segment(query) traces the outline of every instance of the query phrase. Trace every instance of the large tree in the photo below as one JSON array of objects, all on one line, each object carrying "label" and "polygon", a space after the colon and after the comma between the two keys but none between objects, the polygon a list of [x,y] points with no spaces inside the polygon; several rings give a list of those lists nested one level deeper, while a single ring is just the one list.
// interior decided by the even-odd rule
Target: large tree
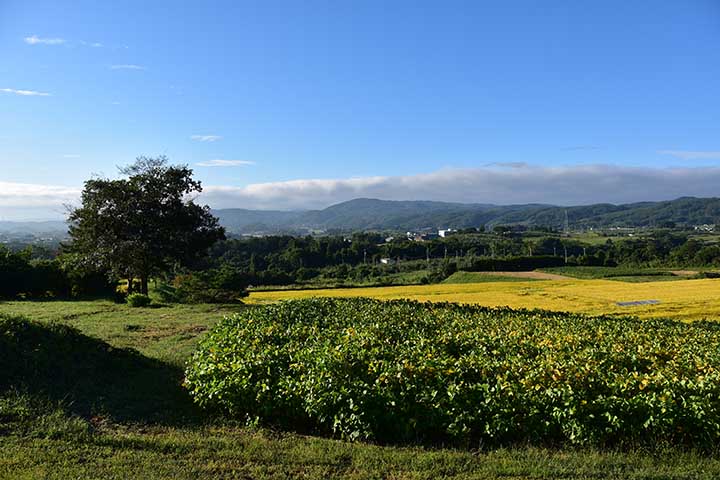
[{"label": "large tree", "polygon": [[186,166],[169,165],[166,156],[155,158],[139,157],[134,164],[119,170],[123,177],[119,179],[94,178],[85,182],[81,207],[71,211],[69,219],[72,242],[70,249],[79,262],[91,268],[107,268],[118,277],[128,279],[128,293],[133,293],[133,278],[141,279],[141,293],[148,294],[148,277],[189,265],[205,254],[211,245],[224,237],[224,231],[207,206],[196,205],[191,196],[202,191],[201,183],[192,177],[193,171]]}]

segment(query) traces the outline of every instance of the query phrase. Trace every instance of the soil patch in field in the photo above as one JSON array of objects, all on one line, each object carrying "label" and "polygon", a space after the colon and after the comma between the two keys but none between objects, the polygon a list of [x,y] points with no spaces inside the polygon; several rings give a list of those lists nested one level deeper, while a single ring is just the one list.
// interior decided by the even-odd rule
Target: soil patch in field
[{"label": "soil patch in field", "polygon": [[698,271],[690,270],[673,270],[669,272],[676,276],[693,276],[698,274],[699,272]]},{"label": "soil patch in field", "polygon": [[484,275],[495,276],[521,278],[540,280],[576,280],[572,277],[556,274],[537,271],[520,272],[510,271],[494,271],[490,272],[478,272]]}]

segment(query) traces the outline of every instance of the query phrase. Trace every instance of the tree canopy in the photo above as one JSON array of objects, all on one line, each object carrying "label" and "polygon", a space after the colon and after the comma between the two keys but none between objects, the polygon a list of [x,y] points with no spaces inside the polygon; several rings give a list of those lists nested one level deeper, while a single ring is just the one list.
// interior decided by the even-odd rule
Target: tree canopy
[{"label": "tree canopy", "polygon": [[82,198],[82,206],[71,211],[69,218],[71,243],[69,250],[80,266],[93,269],[108,269],[119,278],[128,279],[128,290],[132,293],[134,277],[141,279],[141,292],[147,294],[148,277],[190,265],[206,253],[208,248],[224,237],[224,230],[210,211],[209,207],[196,204],[192,196],[202,191],[201,183],[193,178],[193,171],[184,165],[170,165],[166,156],[155,158],[140,157],[132,165],[119,169],[124,178],[112,180],[105,178],[93,178],[85,182]]}]

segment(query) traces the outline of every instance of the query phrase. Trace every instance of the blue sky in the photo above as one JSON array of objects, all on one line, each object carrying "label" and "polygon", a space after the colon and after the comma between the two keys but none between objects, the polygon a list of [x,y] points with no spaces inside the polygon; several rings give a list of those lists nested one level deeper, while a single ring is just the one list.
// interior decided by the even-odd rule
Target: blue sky
[{"label": "blue sky", "polygon": [[720,3],[715,0],[567,2],[509,1],[253,1],[172,2],[168,1],[1,1],[0,15],[0,218],[58,216],[58,203],[72,200],[90,174],[116,175],[116,166],[130,163],[137,155],[168,155],[173,162],[190,164],[208,189],[206,200],[215,207],[314,208],[359,196],[509,203],[525,202],[582,203],[662,199],[677,195],[713,195],[720,171]]}]

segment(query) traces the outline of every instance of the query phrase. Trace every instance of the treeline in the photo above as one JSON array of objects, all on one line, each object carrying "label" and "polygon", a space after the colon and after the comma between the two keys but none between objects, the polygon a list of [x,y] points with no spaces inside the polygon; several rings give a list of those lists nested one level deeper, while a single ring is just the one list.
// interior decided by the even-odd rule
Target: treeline
[{"label": "treeline", "polygon": [[320,278],[330,281],[387,283],[387,276],[418,270],[428,270],[426,282],[438,281],[457,270],[476,271],[522,271],[566,265],[596,266],[669,267],[720,267],[720,246],[701,242],[684,234],[660,232],[651,237],[634,238],[618,241],[609,240],[603,244],[591,244],[565,237],[500,231],[493,234],[469,233],[423,242],[412,241],[402,238],[387,242],[380,234],[358,233],[351,236],[306,237],[274,236],[222,241],[212,247],[204,268],[231,268],[243,272],[249,285],[285,285],[308,282]]},{"label": "treeline", "polygon": [[116,281],[110,278],[106,272],[81,272],[73,268],[61,258],[50,260],[34,258],[33,252],[30,247],[20,251],[13,251],[0,245],[0,298],[14,298],[20,296],[39,298],[45,297],[64,298],[87,296],[112,296],[115,291]]},{"label": "treeline", "polygon": [[[594,244],[546,233],[498,231],[493,233],[471,232],[424,242],[411,241],[403,238],[389,240],[377,233],[357,233],[351,236],[302,237],[274,236],[218,241],[209,250],[207,255],[184,267],[157,273],[155,277],[164,300],[187,302],[224,302],[241,297],[248,286],[284,286],[296,284],[335,285],[386,285],[396,283],[432,283],[441,281],[456,271],[524,271],[565,265],[622,267],[720,267],[720,245],[702,242],[683,233],[658,231],[653,236]],[[16,252],[0,249],[0,297],[32,296],[36,297],[49,296],[66,297],[116,294],[115,288],[120,278],[110,270],[96,271],[80,268],[69,247],[54,260],[34,259],[31,250]]]}]

